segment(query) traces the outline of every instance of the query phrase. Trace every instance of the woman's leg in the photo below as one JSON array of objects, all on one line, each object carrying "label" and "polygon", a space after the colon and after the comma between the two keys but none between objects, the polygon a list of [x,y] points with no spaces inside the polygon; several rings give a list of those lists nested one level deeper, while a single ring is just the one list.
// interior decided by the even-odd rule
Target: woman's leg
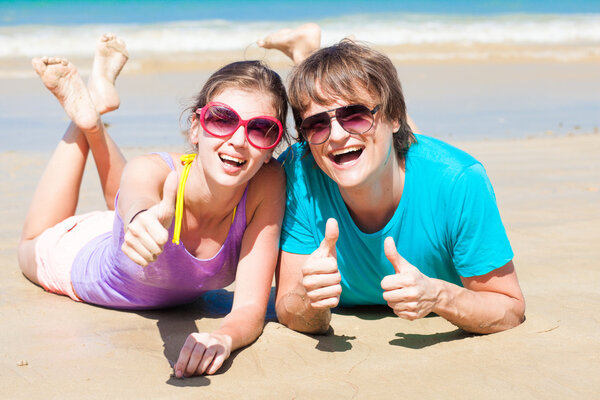
[{"label": "woman's leg", "polygon": [[124,43],[111,34],[106,34],[101,37],[97,46],[91,75],[88,84],[89,92],[85,87],[75,67],[66,60],[58,58],[33,59],[33,65],[45,85],[57,98],[73,121],[68,128],[50,160],[36,188],[24,226],[19,247],[19,262],[24,275],[34,282],[38,284],[35,254],[35,240],[42,232],[74,214],[77,206],[80,187],[89,150],[93,153],[108,209],[114,209],[114,199],[119,186],[120,177],[126,161],[115,143],[107,133],[98,115],[119,108],[120,100],[114,85],[115,80],[128,58]]},{"label": "woman's leg", "polygon": [[93,102],[96,107],[97,111],[101,114],[112,111],[118,108],[120,104],[120,99],[115,87],[115,82],[117,77],[128,59],[128,54],[125,43],[113,34],[109,33],[103,35],[99,40],[96,49],[91,74],[88,81],[88,89]]},{"label": "woman's leg", "polygon": [[72,121],[49,161],[34,193],[24,225],[19,246],[19,263],[25,276],[37,284],[35,253],[35,239],[44,231],[74,214],[77,206],[79,191],[89,148],[85,134],[102,134],[104,127],[87,90],[76,68],[65,59],[44,57],[32,60],[34,68],[47,88],[55,95]]},{"label": "woman's leg", "polygon": [[[92,71],[88,83],[89,95],[99,114],[103,114],[119,108],[120,99],[115,86],[115,81],[128,58],[125,43],[112,34],[105,34],[100,39],[96,48]],[[108,209],[114,209],[114,200],[119,187],[121,174],[126,162],[124,157],[118,147],[106,131],[102,130],[101,132],[94,131],[90,133],[82,132],[84,134],[94,158],[105,200]]]},{"label": "woman's leg", "polygon": [[114,86],[114,81],[126,59],[126,55],[114,48],[106,46],[116,38],[103,36],[98,46],[94,63],[94,70],[90,82],[94,96],[100,106],[96,106],[75,67],[65,59],[57,58],[33,59],[33,66],[47,88],[55,95],[72,121],[47,165],[34,194],[24,225],[19,250],[19,258],[23,271],[27,277],[37,283],[35,268],[34,239],[44,231],[74,214],[77,206],[81,182],[89,150],[91,149],[95,159],[106,202],[110,209],[114,208],[114,198],[118,189],[121,173],[125,164],[125,160],[117,146],[108,135],[99,115],[119,106],[119,98]]},{"label": "woman's leg", "polygon": [[293,29],[283,29],[269,35],[265,38],[257,42],[258,45],[266,49],[274,49],[279,50],[291,58],[295,65],[299,64],[313,52],[320,48],[321,36],[321,31],[319,26],[314,23],[307,23]]},{"label": "woman's leg", "polygon": [[77,206],[79,191],[89,147],[86,137],[94,135],[102,135],[104,130],[99,114],[96,110],[88,91],[75,66],[65,59],[45,57],[41,59],[37,58],[32,61],[34,68],[47,88],[55,95],[72,121],[49,161],[38,184],[32,200],[23,231],[22,238],[31,239],[37,236],[46,229],[74,214]]}]

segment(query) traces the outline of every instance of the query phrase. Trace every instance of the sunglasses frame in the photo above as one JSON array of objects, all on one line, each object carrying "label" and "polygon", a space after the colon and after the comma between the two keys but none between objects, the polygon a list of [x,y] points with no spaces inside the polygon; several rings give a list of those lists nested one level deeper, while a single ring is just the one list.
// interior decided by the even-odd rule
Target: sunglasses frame
[{"label": "sunglasses frame", "polygon": [[[332,125],[331,120],[335,117],[337,121],[337,111],[344,108],[355,106],[361,106],[370,112],[372,120],[369,128],[362,132],[358,133],[350,132],[344,128],[343,124],[339,122],[338,123],[343,130],[351,134],[355,134],[359,135],[363,134],[367,132],[371,129],[373,125],[375,120],[374,116],[376,112],[380,110],[381,104],[376,105],[373,109],[369,109],[369,107],[363,104],[351,104],[344,106],[338,107],[328,110],[314,114],[308,117],[303,119],[301,123],[299,128],[300,132],[308,143],[315,145],[319,145],[325,143],[329,139],[331,132]],[[308,140],[307,136],[302,128],[302,124],[308,119],[322,114],[326,114],[329,119],[329,131],[325,139],[319,142],[315,142]],[[329,114],[334,111],[334,116]]]},{"label": "sunglasses frame", "polygon": [[[253,117],[247,120],[242,119],[240,115],[232,108],[224,103],[216,102],[209,102],[201,108],[196,109],[195,113],[199,116],[199,120],[202,127],[206,132],[215,137],[223,138],[231,136],[238,130],[240,126],[244,126],[244,133],[249,144],[258,149],[266,150],[276,147],[279,143],[283,134],[283,127],[281,123],[277,118],[270,116],[261,116]],[[237,126],[229,134],[221,135],[211,132],[207,127],[205,123],[205,115],[208,109],[214,106],[221,107],[233,112],[237,116],[238,120]],[[265,147],[256,145],[250,138],[248,134],[248,123],[256,119],[265,119],[276,123],[278,130],[278,135],[276,141],[272,145]]]}]

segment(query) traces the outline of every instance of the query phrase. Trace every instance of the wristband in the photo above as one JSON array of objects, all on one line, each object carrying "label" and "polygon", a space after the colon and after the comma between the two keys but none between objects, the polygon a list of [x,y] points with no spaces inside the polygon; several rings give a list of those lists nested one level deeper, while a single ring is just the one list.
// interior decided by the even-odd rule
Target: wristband
[{"label": "wristband", "polygon": [[141,210],[140,210],[133,215],[129,222],[130,225],[136,216],[137,217],[140,213],[147,211],[149,209],[143,209]]}]

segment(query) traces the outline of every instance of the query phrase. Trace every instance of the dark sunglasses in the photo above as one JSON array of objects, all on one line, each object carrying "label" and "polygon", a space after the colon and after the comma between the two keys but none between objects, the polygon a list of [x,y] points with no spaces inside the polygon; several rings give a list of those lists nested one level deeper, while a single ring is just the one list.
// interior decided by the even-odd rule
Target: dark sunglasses
[{"label": "dark sunglasses", "polygon": [[[362,134],[370,130],[374,122],[374,115],[380,108],[380,104],[371,109],[364,105],[358,104],[331,109],[311,116],[304,119],[300,125],[300,131],[304,138],[311,144],[317,145],[323,143],[329,138],[331,130],[331,119],[335,116],[336,120],[345,131],[352,134]],[[329,116],[331,112],[335,112],[333,116]]]},{"label": "dark sunglasses", "polygon": [[210,102],[203,107],[196,110],[196,114],[199,114],[201,125],[205,131],[214,136],[219,137],[226,137],[231,135],[237,131],[240,126],[244,126],[246,138],[251,145],[259,149],[270,149],[276,146],[279,142],[283,132],[283,128],[281,122],[276,118],[269,116],[264,116],[254,117],[248,120],[243,120],[236,111],[222,103],[214,102]]}]

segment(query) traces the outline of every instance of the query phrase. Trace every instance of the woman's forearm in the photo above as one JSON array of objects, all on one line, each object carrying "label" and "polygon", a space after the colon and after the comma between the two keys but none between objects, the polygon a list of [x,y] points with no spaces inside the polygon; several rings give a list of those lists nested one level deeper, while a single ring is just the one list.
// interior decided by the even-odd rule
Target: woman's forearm
[{"label": "woman's forearm", "polygon": [[218,329],[213,332],[215,334],[227,335],[231,340],[231,351],[241,348],[250,344],[258,338],[262,332],[264,325],[264,320],[265,312],[258,307],[250,306],[246,306],[231,311],[223,320]]}]

